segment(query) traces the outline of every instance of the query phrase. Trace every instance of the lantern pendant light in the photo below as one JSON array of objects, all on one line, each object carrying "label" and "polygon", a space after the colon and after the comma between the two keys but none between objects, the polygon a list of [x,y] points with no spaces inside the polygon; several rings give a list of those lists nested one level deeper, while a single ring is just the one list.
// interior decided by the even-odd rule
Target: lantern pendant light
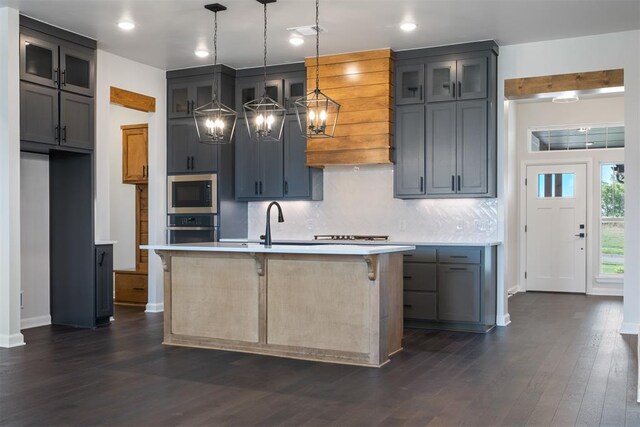
[{"label": "lantern pendant light", "polygon": [[337,123],[340,105],[329,97],[321,92],[319,85],[319,35],[320,31],[319,24],[319,0],[316,0],[316,21],[315,25],[316,35],[316,85],[315,90],[308,92],[305,97],[297,99],[295,103],[296,113],[302,134],[307,138],[320,138],[333,137]]},{"label": "lantern pendant light", "polygon": [[205,5],[205,8],[214,12],[214,59],[213,78],[212,99],[209,103],[194,109],[193,115],[196,125],[199,141],[206,144],[226,144],[231,143],[237,119],[237,112],[220,102],[218,95],[218,81],[217,58],[217,13],[228,9],[220,4],[216,3],[214,4]]},{"label": "lantern pendant light", "polygon": [[277,0],[256,0],[264,6],[264,52],[263,59],[264,81],[264,91],[261,97],[244,104],[245,119],[249,134],[254,139],[258,141],[280,141],[281,137],[287,110],[279,103],[268,96],[266,91],[267,73],[266,67],[267,59],[267,4],[275,2]]}]

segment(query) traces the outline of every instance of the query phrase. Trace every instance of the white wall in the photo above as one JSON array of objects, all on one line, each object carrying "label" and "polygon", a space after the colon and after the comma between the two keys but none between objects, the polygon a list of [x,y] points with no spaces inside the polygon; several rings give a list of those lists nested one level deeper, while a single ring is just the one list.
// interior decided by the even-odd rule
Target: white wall
[{"label": "white wall", "polygon": [[[625,154],[626,195],[625,208],[626,219],[625,228],[625,261],[624,314],[621,332],[637,334],[640,323],[640,265],[637,261],[640,257],[640,173],[638,169],[640,162],[640,130],[639,126],[640,112],[640,71],[639,67],[640,49],[640,30],[593,36],[514,45],[501,47],[498,62],[498,99],[504,99],[504,80],[515,78],[620,68],[624,69],[625,82],[624,115],[626,141]],[[511,173],[513,169],[510,164],[503,172],[499,171],[498,181],[502,186],[501,194],[507,194],[508,181],[519,178]],[[505,104],[498,103],[498,129],[505,129]],[[503,132],[498,134],[499,151],[506,152],[508,147],[507,135]],[[504,236],[505,224],[515,220],[506,214],[499,221],[502,225],[501,235]],[[511,242],[505,242],[504,251],[516,251]],[[506,302],[506,289],[502,283],[503,288],[499,290]],[[504,199],[505,204],[510,204],[510,200]]]},{"label": "white wall", "polygon": [[120,126],[124,125],[146,123],[150,114],[115,105],[110,105],[109,116],[109,169],[110,239],[117,242],[114,246],[114,269],[135,269],[136,265],[135,258],[135,246],[136,242],[135,235],[135,185],[122,183],[122,132]]},{"label": "white wall", "polygon": [[[96,240],[112,240],[110,195],[111,191],[111,141],[115,139],[111,134],[111,122],[110,87],[114,86],[156,98],[156,113],[147,114],[149,149],[149,244],[160,244],[165,242],[166,207],[166,80],[165,71],[129,60],[98,49],[97,58],[96,129],[96,175],[97,179],[96,202]],[[163,311],[163,272],[159,258],[153,254],[149,255],[149,279],[147,311]],[[121,132],[118,128],[118,139]]]},{"label": "white wall", "polygon": [[[282,203],[285,222],[280,224],[273,220],[271,226],[274,239],[312,239],[314,234],[388,234],[393,241],[420,242],[480,242],[497,241],[497,203],[495,199],[456,199],[402,200],[393,198],[393,169],[391,165],[354,166],[328,167],[324,169],[324,196],[322,201],[312,202],[295,201]],[[255,239],[265,231],[265,213],[268,202],[249,203],[248,220],[248,238]]]},{"label": "white wall", "polygon": [[20,284],[21,280],[20,241],[20,164],[19,117],[20,106],[19,99],[19,15],[15,9],[3,7],[0,11],[0,347],[11,347],[25,344],[20,329]]},{"label": "white wall", "polygon": [[20,226],[21,246],[21,287],[23,294],[23,307],[21,311],[21,329],[51,324],[50,307],[50,273],[49,242],[50,231],[49,212],[49,159],[47,155],[28,153],[20,153],[20,207],[21,219]]},{"label": "white wall", "polygon": [[[578,125],[583,124],[624,122],[624,97],[618,96],[608,98],[584,99],[572,104],[555,104],[549,101],[543,102],[521,102],[516,104],[516,143],[518,155],[518,179],[511,182],[517,182],[518,198],[522,196],[521,192],[522,188],[521,182],[524,172],[523,162],[556,162],[560,161],[575,162],[591,161],[591,168],[587,174],[592,190],[589,195],[590,219],[587,223],[587,252],[588,256],[587,269],[587,294],[622,295],[623,288],[622,281],[601,280],[599,272],[600,198],[600,163],[624,163],[624,149],[595,150],[579,151],[528,152],[528,139],[529,129],[541,126]],[[511,221],[510,225],[521,231],[524,224],[520,221]],[[512,218],[523,219],[524,212],[513,213]],[[519,290],[525,290],[524,281],[514,282],[519,285]],[[524,270],[524,258],[521,259],[520,273]]]}]

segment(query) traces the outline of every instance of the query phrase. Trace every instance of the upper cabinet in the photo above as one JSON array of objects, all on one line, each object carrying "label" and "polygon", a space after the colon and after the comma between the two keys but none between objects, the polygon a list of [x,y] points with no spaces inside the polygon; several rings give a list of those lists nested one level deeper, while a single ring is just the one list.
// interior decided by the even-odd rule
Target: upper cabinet
[{"label": "upper cabinet", "polygon": [[182,118],[192,116],[194,109],[209,103],[212,99],[213,93],[213,79],[212,76],[205,78],[187,79],[168,83],[168,118]]},{"label": "upper cabinet", "polygon": [[273,79],[269,78],[265,84],[263,77],[251,77],[247,78],[239,78],[236,87],[236,110],[240,116],[244,114],[244,104],[258,98],[263,96],[265,94],[282,105],[284,101],[284,90],[283,92],[284,82],[282,79]]},{"label": "upper cabinet", "polygon": [[68,42],[34,31],[26,29],[21,31],[20,42],[20,75],[22,80],[87,96],[93,96],[95,88],[95,50]]},{"label": "upper cabinet", "polygon": [[89,151],[94,148],[95,130],[95,64],[96,60],[95,41],[53,27],[21,16],[20,39],[20,50],[21,148],[27,151],[47,151],[52,148]]},{"label": "upper cabinet", "polygon": [[475,43],[401,52],[397,52],[395,96],[395,141],[394,196],[400,198],[496,197],[496,137],[497,55],[498,49],[494,42]]},{"label": "upper cabinet", "polygon": [[427,94],[426,98],[427,102],[431,102],[487,98],[487,57],[479,57],[459,60],[435,61],[426,63],[427,73]]}]

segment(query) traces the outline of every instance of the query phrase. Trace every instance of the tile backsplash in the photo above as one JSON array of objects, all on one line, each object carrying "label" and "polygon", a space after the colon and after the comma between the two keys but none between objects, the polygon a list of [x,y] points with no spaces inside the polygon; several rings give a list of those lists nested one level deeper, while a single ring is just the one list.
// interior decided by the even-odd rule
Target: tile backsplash
[{"label": "tile backsplash", "polygon": [[[324,199],[320,201],[292,201],[280,202],[285,219],[284,223],[277,223],[277,213],[272,209],[272,233],[274,240],[282,239],[299,240],[312,239],[314,234],[378,234],[389,235],[391,240],[414,242],[484,242],[497,240],[497,199],[437,199],[403,200],[393,198],[393,165],[368,165],[364,166],[350,166],[328,167],[324,169]],[[265,213],[268,202],[251,202],[248,211],[248,238],[256,239],[265,231]]]}]

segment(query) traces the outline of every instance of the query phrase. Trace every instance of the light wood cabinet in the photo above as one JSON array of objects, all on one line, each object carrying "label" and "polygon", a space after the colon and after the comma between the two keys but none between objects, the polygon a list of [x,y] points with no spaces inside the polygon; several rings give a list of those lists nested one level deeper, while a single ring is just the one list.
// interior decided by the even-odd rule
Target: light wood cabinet
[{"label": "light wood cabinet", "polygon": [[123,183],[128,183],[135,184],[148,182],[148,128],[147,124],[136,124],[134,125],[127,125],[121,126],[122,132],[122,151],[123,155],[122,159]]}]

